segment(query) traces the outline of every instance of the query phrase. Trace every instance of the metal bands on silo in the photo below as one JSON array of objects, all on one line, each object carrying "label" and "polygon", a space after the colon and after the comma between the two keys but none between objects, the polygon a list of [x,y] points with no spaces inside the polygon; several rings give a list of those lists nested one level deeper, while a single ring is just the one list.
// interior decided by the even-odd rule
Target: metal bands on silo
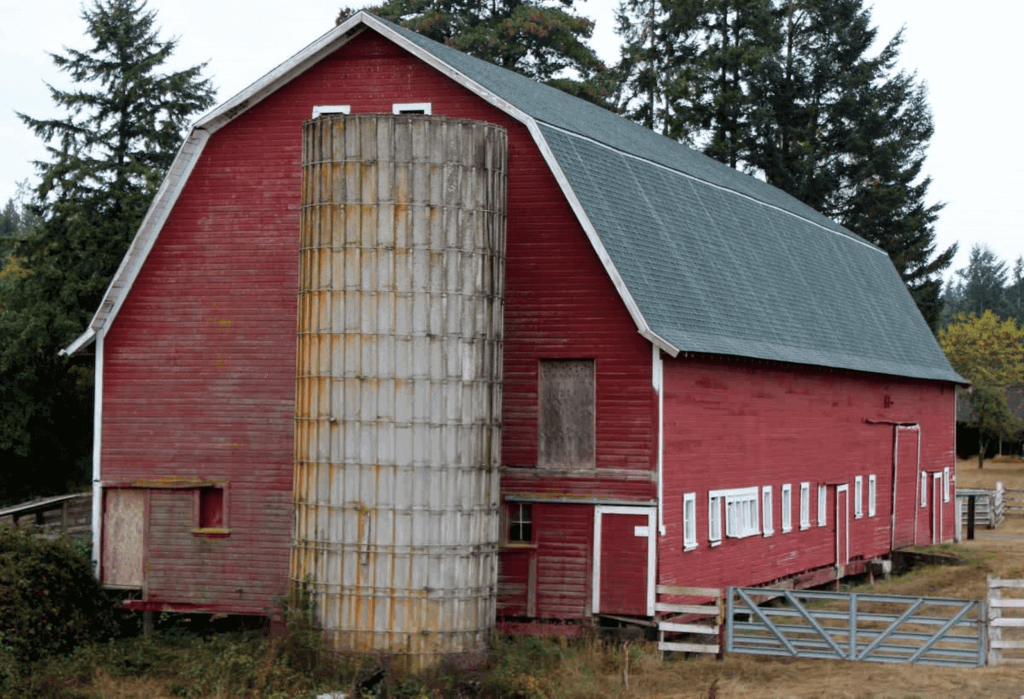
[{"label": "metal bands on silo", "polygon": [[317,621],[337,649],[408,654],[412,667],[428,667],[442,655],[483,650],[495,616],[497,567],[507,149],[506,131],[495,125],[423,115],[324,116],[304,125],[295,432],[294,537],[290,570],[293,585],[308,584],[315,597]]}]

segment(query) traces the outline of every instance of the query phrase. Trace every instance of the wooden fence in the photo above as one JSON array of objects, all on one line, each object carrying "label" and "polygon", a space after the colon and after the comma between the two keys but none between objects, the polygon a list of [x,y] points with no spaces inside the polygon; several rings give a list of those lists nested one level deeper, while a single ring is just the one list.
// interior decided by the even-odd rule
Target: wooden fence
[{"label": "wooden fence", "polygon": [[1006,516],[1017,517],[1024,517],[1024,490],[1016,490],[1004,489],[1005,512]]},{"label": "wooden fence", "polygon": [[[722,651],[721,639],[724,617],[724,607],[722,590],[714,588],[682,587],[658,585],[656,589],[658,597],[654,608],[658,615],[658,651],[666,651],[715,654],[720,655]],[[700,600],[684,603],[661,601],[663,596]],[[713,641],[694,642],[690,637],[694,635],[700,637],[712,637]]]},{"label": "wooden fence", "polygon": [[990,576],[988,580],[988,628],[989,642],[988,665],[1011,664],[1024,664],[1024,580],[1011,580],[994,578]]},{"label": "wooden fence", "polygon": [[[1006,491],[1000,481],[994,489],[972,488],[957,488],[956,493],[957,500],[961,502],[961,522],[966,526],[969,520],[969,511],[968,502],[972,496],[975,500],[975,527],[995,528],[1003,522],[1007,513],[1007,504]],[[1024,510],[1020,513],[1024,515]]]},{"label": "wooden fence", "polygon": [[87,538],[91,534],[92,500],[92,492],[87,492],[40,499],[0,509],[0,526],[18,526],[33,525],[39,528],[44,536],[55,538],[61,535],[65,535],[71,538]]}]

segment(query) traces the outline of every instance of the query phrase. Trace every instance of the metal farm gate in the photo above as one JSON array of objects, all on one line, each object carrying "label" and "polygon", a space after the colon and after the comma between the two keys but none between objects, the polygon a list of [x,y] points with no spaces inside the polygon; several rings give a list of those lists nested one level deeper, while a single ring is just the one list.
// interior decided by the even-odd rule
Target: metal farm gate
[{"label": "metal farm gate", "polygon": [[730,587],[726,598],[726,652],[808,658],[888,662],[907,662],[951,666],[979,666],[985,663],[985,607],[981,601],[817,591]]}]

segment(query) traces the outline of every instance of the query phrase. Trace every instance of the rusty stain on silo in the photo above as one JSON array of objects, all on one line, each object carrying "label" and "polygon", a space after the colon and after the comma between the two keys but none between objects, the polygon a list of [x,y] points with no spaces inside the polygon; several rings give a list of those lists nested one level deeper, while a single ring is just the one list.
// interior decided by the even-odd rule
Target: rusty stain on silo
[{"label": "rusty stain on silo", "polygon": [[428,667],[445,655],[484,650],[496,609],[500,427],[507,152],[506,131],[490,124],[422,115],[323,116],[304,125],[298,344],[295,427],[294,530],[290,572],[294,586],[309,580],[315,597],[317,622],[338,649],[405,654],[412,668]]}]

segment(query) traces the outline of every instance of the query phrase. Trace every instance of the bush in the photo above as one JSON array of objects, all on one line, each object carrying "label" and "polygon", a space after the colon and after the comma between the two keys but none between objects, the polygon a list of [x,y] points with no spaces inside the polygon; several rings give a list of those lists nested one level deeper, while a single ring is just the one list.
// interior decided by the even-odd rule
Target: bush
[{"label": "bush", "polygon": [[65,540],[50,541],[35,535],[31,530],[12,527],[0,527],[0,648],[19,662],[33,661],[51,654],[65,653],[81,644],[100,640],[112,634],[114,627],[112,604],[93,575],[90,561]]}]

